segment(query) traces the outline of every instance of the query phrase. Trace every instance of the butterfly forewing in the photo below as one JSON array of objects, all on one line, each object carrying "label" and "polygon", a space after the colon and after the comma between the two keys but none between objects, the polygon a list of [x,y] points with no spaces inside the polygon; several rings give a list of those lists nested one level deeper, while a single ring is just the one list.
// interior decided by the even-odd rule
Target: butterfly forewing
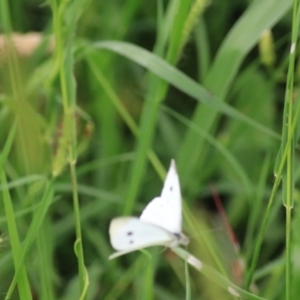
[{"label": "butterfly forewing", "polygon": [[181,215],[181,196],[180,185],[175,163],[173,159],[172,161],[162,190],[161,196],[153,199],[146,207],[142,213],[140,217],[141,220],[154,224],[163,228],[173,233],[181,233],[181,222],[182,224]]}]

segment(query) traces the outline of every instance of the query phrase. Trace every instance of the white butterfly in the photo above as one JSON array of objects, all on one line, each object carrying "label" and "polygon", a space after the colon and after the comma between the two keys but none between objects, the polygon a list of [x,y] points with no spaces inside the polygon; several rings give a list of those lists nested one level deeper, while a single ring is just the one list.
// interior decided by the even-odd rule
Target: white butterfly
[{"label": "white butterfly", "polygon": [[175,247],[181,244],[186,245],[189,243],[189,239],[182,233],[182,210],[180,184],[174,159],[172,160],[162,191],[161,196],[153,199],[146,207],[139,218],[135,217],[119,217],[112,220],[109,228],[110,240],[114,249],[118,251],[110,256],[110,259],[140,249],[152,246],[159,245],[170,247]]}]

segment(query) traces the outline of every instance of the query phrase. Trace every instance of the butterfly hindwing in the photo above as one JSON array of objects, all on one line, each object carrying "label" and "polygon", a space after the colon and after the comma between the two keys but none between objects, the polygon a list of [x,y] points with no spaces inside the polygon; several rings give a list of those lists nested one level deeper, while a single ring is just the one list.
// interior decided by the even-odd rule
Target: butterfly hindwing
[{"label": "butterfly hindwing", "polygon": [[155,245],[161,245],[168,246],[173,243],[176,238],[175,236],[162,228],[152,224],[142,221],[138,218],[134,217],[120,217],[112,220],[110,226],[109,231],[111,243],[114,249],[120,251],[124,251],[128,252],[147,247]]}]

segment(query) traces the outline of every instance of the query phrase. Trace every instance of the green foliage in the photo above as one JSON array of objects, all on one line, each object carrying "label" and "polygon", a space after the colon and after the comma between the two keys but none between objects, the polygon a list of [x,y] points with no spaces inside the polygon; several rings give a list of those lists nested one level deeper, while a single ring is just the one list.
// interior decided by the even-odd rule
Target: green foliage
[{"label": "green foliage", "polygon": [[[297,41],[299,33],[300,12],[298,0],[210,1],[205,0],[140,1],[51,0],[42,6],[36,1],[3,1],[0,5],[0,98],[0,293],[7,299],[73,300],[116,299],[295,299],[299,294],[300,266],[299,262],[300,240],[298,227],[300,223],[298,180],[300,175],[298,166],[299,104],[299,70]],[[166,171],[172,158],[176,160],[183,196],[184,232],[192,240],[187,249],[163,249],[156,247],[108,260],[113,250],[109,242],[108,227],[111,219],[120,215],[139,215],[146,203],[159,194]],[[229,220],[229,226],[213,203],[212,189],[218,192]],[[240,249],[230,233],[230,225],[238,237]]]}]

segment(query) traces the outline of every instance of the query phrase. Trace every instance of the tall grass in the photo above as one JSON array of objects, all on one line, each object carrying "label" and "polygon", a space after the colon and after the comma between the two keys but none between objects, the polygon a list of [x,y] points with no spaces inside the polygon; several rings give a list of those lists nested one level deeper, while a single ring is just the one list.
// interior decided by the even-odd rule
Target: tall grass
[{"label": "tall grass", "polygon": [[[0,86],[0,191],[0,292],[3,299],[88,299],[296,299],[299,294],[300,271],[298,257],[300,246],[297,184],[300,176],[298,169],[299,99],[298,92],[299,70],[297,42],[300,18],[299,2],[271,0],[251,1],[169,1],[145,2],[130,0],[126,2],[108,1],[50,1],[44,6],[31,2],[2,0],[0,6],[0,53],[1,57]],[[163,249],[155,247],[111,260],[107,259],[113,251],[109,242],[108,227],[111,219],[120,215],[139,215],[146,203],[159,194],[171,158],[176,159],[183,197],[184,231],[192,240],[187,249]],[[219,193],[230,224],[238,239],[239,247],[213,204],[212,187]]]}]

